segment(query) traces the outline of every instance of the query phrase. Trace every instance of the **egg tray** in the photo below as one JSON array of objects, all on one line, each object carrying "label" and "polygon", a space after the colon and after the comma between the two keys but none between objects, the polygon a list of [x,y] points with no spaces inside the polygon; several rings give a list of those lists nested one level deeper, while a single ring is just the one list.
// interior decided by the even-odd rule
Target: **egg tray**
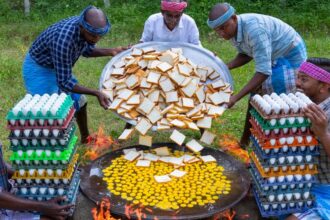
[{"label": "egg tray", "polygon": [[[262,217],[266,218],[271,217],[278,217],[278,216],[290,214],[295,213],[302,213],[315,206],[315,204],[314,200],[308,200],[312,204],[308,205],[306,201],[301,201],[302,206],[297,205],[300,202],[290,202],[282,203],[284,202],[278,203],[270,203],[261,201],[257,193],[253,187],[253,192]],[[273,204],[277,204],[277,208],[273,208],[272,206]],[[281,206],[281,204],[286,204],[284,209]],[[268,208],[266,211],[264,207],[267,206],[268,204]],[[290,203],[294,205],[290,207]]]},{"label": "egg tray", "polygon": [[77,161],[79,156],[80,155],[76,154],[73,159],[71,163],[68,165],[67,169],[63,171],[62,175],[58,175],[55,171],[52,175],[48,175],[45,171],[43,175],[39,175],[37,171],[32,175],[30,175],[28,171],[24,170],[24,174],[22,175],[19,174],[19,171],[15,171],[12,177],[12,179],[43,179],[41,180],[48,179],[70,179],[72,176],[78,164],[77,165]]},{"label": "egg tray", "polygon": [[[10,161],[14,162],[19,161],[25,161],[27,160],[32,162],[33,161],[45,161],[43,160],[50,161],[54,161],[52,160],[61,161],[69,161],[73,154],[75,153],[76,149],[77,136],[75,136],[73,140],[67,148],[68,149],[62,150],[60,151],[60,155],[56,155],[57,152],[48,150],[48,152],[44,151],[39,155],[37,154],[37,150],[28,150],[32,152],[29,156],[27,151],[23,151],[21,156],[19,155],[17,151],[12,153],[10,157]],[[47,156],[47,152],[51,154]]]},{"label": "egg tray", "polygon": [[280,123],[278,119],[275,124],[276,125],[272,125],[270,121],[271,120],[265,119],[254,109],[251,109],[250,112],[252,117],[254,117],[263,129],[279,129],[288,128],[292,128],[297,127],[295,128],[306,127],[310,127],[311,123],[305,117],[303,123],[299,123],[297,119],[295,119],[294,123],[290,124],[288,120],[282,125]]},{"label": "egg tray", "polygon": [[288,147],[286,151],[284,153],[284,149],[283,147],[279,148],[269,149],[263,149],[257,142],[254,137],[250,136],[251,145],[250,145],[253,150],[253,151],[257,152],[258,157],[261,158],[265,159],[276,158],[283,156],[303,156],[308,155],[315,156],[319,156],[319,146],[313,146]]},{"label": "egg tray", "polygon": [[259,115],[265,119],[269,119],[267,120],[274,119],[282,118],[293,117],[303,117],[304,115],[301,111],[300,113],[300,108],[298,112],[299,113],[294,113],[291,108],[288,113],[285,113],[281,110],[279,114],[277,114],[273,112],[270,112],[272,113],[268,115],[263,111],[261,109],[255,102],[251,100],[250,103],[254,109],[258,112]]},{"label": "egg tray", "polygon": [[65,119],[68,114],[70,110],[73,106],[74,101],[72,100],[70,96],[67,96],[63,103],[62,104],[54,115],[48,110],[46,114],[44,116],[40,110],[35,115],[30,111],[29,110],[25,116],[22,111],[19,111],[16,116],[11,108],[6,117],[7,120],[34,119]]},{"label": "egg tray", "polygon": [[75,108],[71,107],[67,115],[64,119],[30,119],[8,120],[7,123],[7,127],[9,130],[22,129],[45,129],[43,128],[50,129],[66,129],[71,121],[73,120],[75,113]]},{"label": "egg tray", "polygon": [[[300,166],[307,165],[305,166],[317,164],[318,162],[318,160],[316,156],[310,155],[309,154],[303,155],[293,155],[285,154],[285,156],[276,156],[269,158],[270,157],[264,158],[261,153],[260,155],[260,150],[259,152],[253,143],[251,146],[251,148],[257,157],[259,161],[264,168],[266,167],[277,166]],[[307,162],[306,156],[310,156],[311,159],[308,161]],[[302,157],[302,161],[301,159],[300,163],[296,157]],[[293,160],[291,163],[287,157],[289,157],[293,159]],[[281,163],[280,160],[283,160],[282,157],[285,160]],[[273,164],[272,162],[273,160]]]},{"label": "egg tray", "polygon": [[12,179],[14,182],[14,187],[32,187],[39,186],[44,187],[42,186],[53,187],[59,187],[66,188],[71,185],[72,181],[75,176],[80,176],[80,171],[77,167],[74,171],[73,175],[69,178],[71,179],[62,178],[54,179],[24,179],[18,178]]},{"label": "egg tray", "polygon": [[[301,140],[299,142],[297,137],[293,137],[293,141],[290,143],[287,142],[287,140],[282,141],[281,139],[272,139],[264,138],[257,133],[252,127],[250,130],[251,131],[251,135],[255,138],[258,144],[263,148],[271,149],[274,148],[280,148],[284,146],[292,147],[307,146],[314,146],[320,144],[314,136],[303,136]],[[307,139],[310,137],[310,140]]]},{"label": "egg tray", "polygon": [[302,175],[309,174],[313,175],[318,173],[317,166],[315,165],[311,168],[308,166],[305,167],[305,169],[302,169],[298,166],[295,167],[295,170],[294,170],[289,166],[287,166],[287,170],[283,171],[283,167],[282,166],[278,166],[278,170],[276,171],[275,172],[274,167],[270,167],[268,172],[267,173],[259,162],[258,162],[256,157],[254,153],[252,151],[250,154],[250,157],[260,173],[262,177],[275,177],[289,175],[294,175],[298,174]]},{"label": "egg tray", "polygon": [[[73,129],[74,129],[75,125],[74,121],[71,121],[71,122],[66,129],[62,130],[55,129],[49,130],[51,129],[25,129],[21,130],[19,129],[15,130],[11,130],[9,137],[9,139],[29,139],[27,140],[36,139],[62,139],[68,137]],[[17,132],[19,132],[19,134],[14,134]],[[55,134],[56,132],[57,134],[57,135]],[[37,131],[40,130],[39,132]]]},{"label": "egg tray", "polygon": [[[74,189],[80,178],[79,174],[79,170],[78,172],[75,172],[75,174],[68,185],[58,186],[60,185],[54,185],[53,187],[48,185],[42,185],[28,186],[16,185],[15,188],[17,191],[16,195],[22,196],[26,196],[30,197],[31,196],[36,197],[34,196],[41,197],[46,197],[61,196],[66,195],[70,193],[70,190]],[[34,193],[30,192],[34,189],[37,191]],[[42,190],[46,191],[43,193],[39,192]],[[26,193],[21,192],[25,189]]]},{"label": "egg tray", "polygon": [[[318,181],[316,177],[317,176],[311,175],[310,179],[306,179],[304,176],[299,180],[295,177],[293,177],[291,181],[285,178],[283,182],[279,182],[278,180],[274,179],[274,182],[270,182],[268,178],[262,177],[259,171],[254,163],[250,163],[250,170],[249,170],[254,181],[254,182],[258,184],[259,188],[272,187],[272,188],[275,186],[279,187],[285,185],[289,186],[292,188],[302,188],[306,187],[309,188],[314,184],[318,182]],[[283,175],[286,176],[288,175]]]},{"label": "egg tray", "polygon": [[10,148],[10,150],[15,151],[15,152],[20,150],[24,151],[31,150],[49,150],[53,151],[60,150],[64,150],[68,149],[68,145],[69,146],[75,141],[76,143],[77,136],[73,135],[75,134],[74,133],[70,134],[70,139],[66,142],[68,142],[68,144],[63,146],[62,145],[58,145],[52,146],[50,145],[42,146],[41,143],[38,143],[38,144],[34,146],[35,145],[21,146],[23,145],[15,146],[11,145]]},{"label": "egg tray", "polygon": [[249,121],[251,124],[253,129],[257,131],[259,134],[265,138],[275,138],[275,139],[283,137],[300,136],[304,136],[313,135],[311,131],[310,132],[310,127],[305,127],[304,131],[302,131],[302,128],[304,127],[296,128],[297,127],[290,128],[286,128],[267,130],[263,130],[261,126],[258,123],[255,118],[251,117]]},{"label": "egg tray", "polygon": [[9,139],[11,144],[11,146],[19,146],[29,148],[27,147],[36,146],[34,147],[40,146],[41,150],[42,148],[51,147],[51,148],[56,147],[61,148],[66,147],[74,134],[76,130],[76,126],[73,126],[73,128],[68,135],[64,138],[60,139],[56,138],[52,138],[48,139],[47,138],[43,139],[25,139],[27,138],[15,139],[16,138]]}]

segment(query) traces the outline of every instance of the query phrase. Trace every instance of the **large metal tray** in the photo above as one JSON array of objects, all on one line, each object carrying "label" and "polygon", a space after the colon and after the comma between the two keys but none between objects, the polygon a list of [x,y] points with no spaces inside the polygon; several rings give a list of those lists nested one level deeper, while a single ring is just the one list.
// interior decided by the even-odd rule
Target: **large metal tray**
[{"label": "large metal tray", "polygon": [[[230,83],[233,91],[233,80],[228,68],[222,60],[216,56],[210,51],[202,47],[201,47],[186,43],[166,42],[149,42],[145,43],[134,45],[134,47],[139,48],[143,48],[152,47],[159,51],[163,51],[172,48],[183,48],[183,55],[187,58],[194,62],[195,64],[199,65],[212,67],[216,71],[217,71],[225,82]],[[108,79],[113,68],[113,64],[120,60],[124,57],[128,56],[131,52],[131,50],[127,50],[112,58],[107,64],[104,68],[101,75],[99,83],[99,89],[102,89],[102,85],[104,81]],[[136,120],[131,120],[122,116],[115,112],[119,117],[128,123],[133,125],[137,124]],[[153,126],[152,130],[156,130],[158,126]]]},{"label": "large metal tray", "polygon": [[[214,215],[220,212],[232,207],[245,197],[250,187],[250,177],[248,171],[243,164],[231,156],[212,148],[205,148],[201,151],[202,155],[211,155],[216,158],[218,164],[224,167],[224,175],[226,175],[228,179],[232,181],[231,190],[230,194],[224,195],[214,204],[209,204],[202,206],[197,206],[193,208],[183,208],[178,211],[174,210],[163,210],[152,207],[147,207],[152,210],[152,214],[148,213],[145,219],[151,220],[156,218],[160,220],[176,219],[180,220],[189,219],[203,219]],[[111,165],[112,160],[122,155],[123,153],[122,149],[118,149],[95,160],[89,165],[82,168],[81,177],[81,182],[80,186],[83,193],[91,200],[96,203],[105,197],[109,197],[111,204],[110,208],[112,214],[119,215],[125,218],[125,206],[128,202],[119,196],[114,195],[108,191],[106,182],[102,180],[103,176],[102,170]],[[155,148],[163,146],[167,146],[173,150],[185,151],[186,147],[177,145],[172,143],[155,143],[151,148]],[[135,148],[138,150],[151,150],[150,147],[139,145],[135,146],[125,147],[127,148]],[[130,219],[138,219],[135,215]]]}]

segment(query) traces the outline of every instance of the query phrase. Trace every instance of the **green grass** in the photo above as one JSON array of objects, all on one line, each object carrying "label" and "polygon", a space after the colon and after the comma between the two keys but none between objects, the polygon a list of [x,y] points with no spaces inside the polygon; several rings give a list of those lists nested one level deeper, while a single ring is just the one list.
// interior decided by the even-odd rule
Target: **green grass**
[{"label": "green grass", "polygon": [[[9,145],[7,138],[8,134],[5,117],[8,111],[24,96],[25,92],[22,79],[21,68],[24,57],[30,45],[38,34],[46,27],[70,12],[64,10],[64,14],[56,15],[53,14],[44,20],[38,21],[38,18],[42,17],[42,13],[33,15],[27,19],[19,18],[18,12],[13,12],[12,16],[18,16],[14,22],[8,22],[9,18],[4,18],[0,19],[1,28],[0,31],[0,91],[0,139],[3,143],[6,150]],[[140,8],[136,5],[127,6],[129,1],[124,1],[124,3],[116,6],[115,10],[110,8],[111,14],[111,19],[113,26],[111,33],[102,39],[98,46],[103,47],[110,47],[138,42],[141,33],[143,29],[143,23],[149,13],[133,13]],[[120,134],[124,127],[124,123],[113,112],[103,110],[99,105],[95,97],[88,97],[88,111],[89,127],[91,132],[96,131],[100,125],[104,125],[105,133],[117,138]],[[247,102],[247,98],[243,98],[234,108],[225,112],[223,116],[213,124],[212,129],[218,136],[225,134],[230,134],[238,138],[240,137],[244,124]],[[103,68],[110,58],[81,58],[76,64],[74,68],[74,72],[82,85],[92,88],[98,88],[99,78]],[[312,27],[314,31],[306,31],[302,33],[307,45],[309,56],[330,57],[330,51],[328,50],[330,43],[330,39],[327,28],[323,28],[322,22],[318,22],[319,27]],[[201,39],[204,47],[217,53],[220,58],[227,62],[235,56],[236,52],[229,42],[218,39],[213,32],[212,32],[201,24]],[[235,93],[253,76],[254,67],[253,62],[243,67],[235,70],[231,72],[235,83]],[[149,133],[154,136],[154,142],[164,142],[169,141],[169,132]],[[137,143],[137,134],[127,142],[122,145],[128,145]],[[200,136],[197,132],[187,131],[183,131],[188,135],[196,138]],[[147,6],[145,10],[151,13],[156,11],[157,7],[153,6]],[[76,12],[81,8],[75,8]],[[291,17],[285,15],[286,19]],[[199,17],[198,21],[203,21]],[[300,26],[302,31],[304,26]],[[292,16],[298,16],[297,13]],[[129,14],[133,16],[126,16]]]}]

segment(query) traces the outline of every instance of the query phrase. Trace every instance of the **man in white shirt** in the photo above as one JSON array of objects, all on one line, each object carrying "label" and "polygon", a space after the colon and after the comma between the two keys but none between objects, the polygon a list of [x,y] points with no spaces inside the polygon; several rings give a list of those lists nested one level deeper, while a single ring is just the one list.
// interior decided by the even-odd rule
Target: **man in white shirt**
[{"label": "man in white shirt", "polygon": [[157,13],[150,16],[145,23],[144,30],[140,42],[158,41],[165,42],[179,42],[190,43],[196,45],[201,46],[201,43],[199,39],[199,32],[194,19],[187,15],[183,13],[184,10],[187,6],[187,2],[184,0],[162,0],[161,3],[161,13]]}]

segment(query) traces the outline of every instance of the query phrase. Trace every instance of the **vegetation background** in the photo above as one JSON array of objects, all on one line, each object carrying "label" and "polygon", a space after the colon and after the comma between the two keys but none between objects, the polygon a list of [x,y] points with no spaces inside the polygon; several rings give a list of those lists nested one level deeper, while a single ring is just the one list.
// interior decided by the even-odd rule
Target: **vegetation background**
[{"label": "vegetation background", "polygon": [[[7,139],[8,133],[6,129],[6,114],[25,94],[21,71],[22,63],[26,53],[34,40],[45,28],[61,19],[78,14],[88,5],[94,5],[105,10],[112,24],[111,32],[102,39],[98,46],[103,47],[112,47],[139,42],[145,20],[152,14],[159,12],[160,0],[110,0],[110,7],[105,8],[103,0],[31,0],[31,11],[29,16],[24,16],[24,9],[23,0],[1,0],[0,5],[0,119],[0,139],[3,143],[7,158],[8,154],[9,143]],[[330,0],[325,0],[228,0],[236,9],[238,13],[257,13],[266,14],[277,17],[294,27],[305,39],[310,57],[330,57],[330,39],[329,35],[330,25]],[[217,53],[221,59],[227,62],[235,56],[236,52],[229,42],[219,39],[212,30],[207,27],[206,22],[209,10],[218,0],[190,0],[186,13],[195,19],[200,31],[201,39],[204,47]],[[96,131],[100,125],[104,125],[105,133],[117,138],[123,129],[124,123],[110,111],[105,112],[98,104],[97,100],[93,97],[89,97],[88,111],[89,115],[89,126],[91,131]],[[247,103],[247,97],[227,112],[214,123],[211,130],[218,134],[218,139],[225,134],[230,134],[239,139],[243,128]],[[81,58],[74,67],[74,72],[82,85],[98,89],[98,81],[103,68],[110,58],[85,59]],[[254,72],[254,65],[252,61],[250,64],[231,72],[234,79],[236,92],[250,79]],[[168,141],[169,132],[162,132],[154,134],[154,142]],[[198,138],[199,132],[185,131],[186,135]],[[136,142],[137,134],[131,140],[123,144],[128,145]]]}]

